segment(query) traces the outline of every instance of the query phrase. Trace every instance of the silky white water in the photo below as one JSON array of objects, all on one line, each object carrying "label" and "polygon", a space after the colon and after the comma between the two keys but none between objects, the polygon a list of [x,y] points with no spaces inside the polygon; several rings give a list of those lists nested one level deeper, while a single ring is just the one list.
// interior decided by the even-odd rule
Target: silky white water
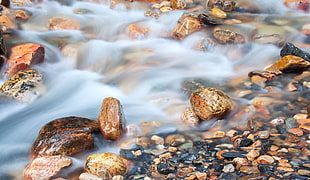
[{"label": "silky white water", "polygon": [[[43,74],[46,91],[40,98],[29,104],[9,101],[0,101],[0,174],[20,174],[28,162],[28,152],[41,127],[51,120],[68,116],[78,116],[97,120],[102,100],[106,97],[116,97],[122,102],[126,124],[138,124],[141,122],[154,120],[163,122],[169,125],[157,131],[168,131],[185,128],[180,119],[181,112],[189,106],[189,100],[185,97],[181,87],[182,81],[187,78],[208,78],[220,85],[224,85],[226,81],[235,77],[245,76],[249,71],[256,69],[261,70],[272,61],[279,57],[279,47],[269,44],[257,44],[235,45],[215,47],[205,52],[196,50],[194,46],[203,35],[201,32],[195,33],[181,41],[164,38],[163,34],[171,32],[184,11],[169,12],[156,19],[144,16],[144,11],[140,9],[142,5],[134,6],[129,12],[121,5],[112,11],[109,6],[109,2],[105,1],[99,4],[84,2],[74,2],[71,6],[62,5],[53,1],[34,5],[23,8],[33,13],[31,19],[22,25],[22,29],[16,32],[18,39],[44,45],[46,52],[44,64],[33,66]],[[48,20],[56,16],[73,18],[81,24],[83,30],[66,30],[48,31],[47,26]],[[79,53],[76,59],[65,57],[59,49],[50,43],[49,39],[58,39],[77,45]],[[142,36],[135,39],[128,36],[128,25],[135,23],[151,28],[151,30],[146,37]],[[96,152],[118,151],[116,144],[103,142],[96,144]],[[241,56],[233,57],[228,53],[237,46],[248,49]],[[84,8],[92,12],[87,14],[76,14],[76,10]],[[91,33],[84,33],[83,29],[91,29]],[[76,166],[83,166],[79,160],[74,159],[78,162]],[[5,81],[1,79],[1,84]],[[286,9],[281,6],[282,10]]]}]

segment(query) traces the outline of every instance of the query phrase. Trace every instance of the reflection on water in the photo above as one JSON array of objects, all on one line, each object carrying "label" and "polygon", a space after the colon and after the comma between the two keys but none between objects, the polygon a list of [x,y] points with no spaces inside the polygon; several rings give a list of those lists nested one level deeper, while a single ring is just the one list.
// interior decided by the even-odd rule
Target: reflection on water
[{"label": "reflection on water", "polygon": [[[109,2],[103,2],[99,4],[83,2],[75,2],[70,6],[62,5],[54,1],[38,4],[24,8],[32,13],[32,18],[26,23],[22,24],[22,30],[16,32],[18,39],[27,42],[32,42],[42,44],[46,47],[45,65],[35,67],[43,73],[47,91],[45,95],[31,104],[25,104],[3,100],[0,104],[0,169],[1,173],[19,173],[28,162],[27,153],[40,128],[49,121],[66,116],[79,116],[97,120],[100,109],[102,99],[111,96],[118,98],[123,105],[125,116],[128,124],[137,124],[141,122],[155,120],[164,122],[168,124],[164,130],[172,130],[176,128],[184,128],[179,118],[182,111],[190,105],[181,88],[182,80],[189,78],[204,78],[211,79],[218,85],[223,85],[228,79],[245,76],[250,70],[261,69],[279,57],[279,47],[271,44],[264,44],[250,43],[235,45],[223,45],[213,46],[204,51],[195,50],[198,40],[207,35],[201,32],[194,33],[181,42],[163,37],[175,27],[179,18],[184,11],[169,12],[156,19],[144,17],[143,5],[134,6],[129,12],[122,7],[118,7],[115,11],[109,8]],[[305,37],[297,34],[290,26],[294,24],[285,24],[282,14],[287,12],[281,1],[276,1],[278,9],[273,9],[274,5],[272,1],[253,1],[268,13],[272,12],[277,14],[267,20],[284,23],[291,35],[287,37],[296,40],[301,40]],[[77,20],[82,26],[82,30],[48,31],[46,24],[50,18],[55,16],[67,17]],[[135,40],[128,36],[128,26],[133,23],[138,23],[151,29],[147,36]],[[65,44],[73,45],[78,52],[73,58],[65,57],[55,45],[61,46]],[[107,146],[103,140],[97,140],[97,152],[108,152],[117,147],[110,142]],[[267,19],[268,15],[264,14],[250,19],[261,20]],[[79,14],[81,10],[88,12]],[[302,16],[301,12],[295,16]]]}]

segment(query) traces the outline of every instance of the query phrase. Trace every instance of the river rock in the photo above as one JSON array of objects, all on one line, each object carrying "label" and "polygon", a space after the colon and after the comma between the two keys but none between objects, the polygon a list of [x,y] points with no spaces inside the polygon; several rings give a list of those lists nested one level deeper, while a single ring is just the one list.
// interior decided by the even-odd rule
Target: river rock
[{"label": "river rock", "polygon": [[0,91],[7,96],[11,97],[16,100],[23,102],[31,102],[41,95],[44,91],[44,87],[42,79],[42,74],[38,71],[34,69],[27,69],[29,70],[20,71],[9,79],[1,86]]},{"label": "river rock", "polygon": [[172,38],[179,40],[181,40],[185,38],[185,37],[202,28],[202,25],[198,19],[191,17],[184,17],[186,18],[181,18],[181,19],[177,25],[173,30],[171,34]]},{"label": "river rock", "polygon": [[90,119],[80,117],[76,117],[72,116],[73,117],[66,117],[54,120],[48,123],[42,127],[37,138],[36,139],[31,148],[31,154],[33,157],[47,155],[45,156],[60,155],[71,155],[78,152],[89,149],[93,148],[94,144],[94,140],[91,133],[99,130],[98,126],[98,122]]},{"label": "river rock", "polygon": [[283,57],[289,55],[293,55],[303,58],[305,60],[310,61],[310,54],[308,52],[304,51],[297,47],[293,44],[288,42],[286,42],[284,46],[282,48],[280,52],[280,56]]},{"label": "river rock", "polygon": [[220,25],[216,26],[213,30],[213,35],[219,42],[223,44],[230,43],[245,43],[249,41],[251,36],[255,30],[255,27],[254,27],[247,25],[241,24],[243,25],[237,24],[233,24],[229,25]]},{"label": "river rock", "polygon": [[3,13],[0,17],[0,26],[2,31],[5,32],[9,32],[11,28],[12,29],[15,29],[16,27],[16,25],[13,21],[9,16],[10,15],[4,14]]},{"label": "river rock", "polygon": [[111,176],[119,175],[123,175],[126,173],[127,169],[128,160],[124,158],[113,153],[101,153],[97,154],[93,154],[87,157],[86,165],[85,166],[85,170],[89,173],[96,175],[102,178],[113,177]]},{"label": "river rock", "polygon": [[207,10],[209,8],[217,8],[227,12],[232,11],[236,10],[235,9],[235,6],[236,4],[234,0],[206,0],[206,6]]},{"label": "river rock", "polygon": [[122,112],[122,107],[119,100],[115,98],[111,97],[108,97],[103,100],[100,113],[98,117],[99,127],[101,131],[101,132],[105,139],[113,140],[117,140],[122,136],[125,123],[125,119]]},{"label": "river rock", "polygon": [[184,110],[181,116],[181,120],[187,125],[191,127],[196,127],[199,123],[200,119],[199,121],[199,118],[192,109],[188,109]]},{"label": "river rock", "polygon": [[103,180],[103,178],[102,178],[90,173],[82,173],[81,175],[80,173],[79,180]]},{"label": "river rock", "polygon": [[5,63],[6,69],[3,74],[6,77],[10,77],[17,73],[19,71],[28,69],[33,65],[41,63],[44,61],[44,57],[45,51],[44,46],[40,45],[41,44],[25,43],[27,44],[23,44],[15,46],[11,49],[11,54],[7,62]]},{"label": "river rock", "polygon": [[55,17],[50,19],[47,26],[48,26],[49,30],[79,30],[81,25],[80,24],[80,23],[75,20],[68,18],[59,17]]},{"label": "river rock", "polygon": [[190,102],[193,110],[200,119],[204,120],[208,120],[216,118],[216,119],[225,117],[229,111],[233,108],[233,103],[229,96],[227,95],[222,91],[218,89],[214,88],[203,88],[195,91],[191,94],[190,98]]},{"label": "river rock", "polygon": [[24,180],[47,180],[51,178],[53,176],[57,175],[59,171],[63,168],[71,165],[72,161],[70,158],[58,155],[56,156],[45,156],[36,158],[29,164],[27,166],[24,170],[23,174],[24,178]]},{"label": "river rock", "polygon": [[310,68],[310,62],[300,57],[293,55],[288,55],[283,57],[270,66],[266,68],[266,71],[271,72],[278,73],[280,74],[281,72],[286,73],[300,73],[307,69],[309,66]]},{"label": "river rock", "polygon": [[205,25],[216,25],[223,24],[223,22],[224,22],[222,18],[217,17],[213,15],[211,11],[207,12],[205,12],[198,15],[198,18],[201,23]]},{"label": "river rock", "polygon": [[186,7],[186,3],[185,0],[172,0],[170,1],[171,5],[171,8],[176,10],[177,9],[184,9]]}]

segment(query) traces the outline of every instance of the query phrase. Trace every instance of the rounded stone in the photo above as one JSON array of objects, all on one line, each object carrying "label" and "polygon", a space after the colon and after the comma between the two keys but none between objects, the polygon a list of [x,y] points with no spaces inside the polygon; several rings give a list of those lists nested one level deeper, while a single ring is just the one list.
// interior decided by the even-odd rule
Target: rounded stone
[{"label": "rounded stone", "polygon": [[126,173],[127,169],[127,159],[124,158],[113,153],[100,153],[98,154],[93,154],[89,156],[88,156],[85,167],[86,171],[90,173],[94,174],[100,177],[105,178],[110,175],[112,176],[119,175],[123,175]]},{"label": "rounded stone", "polygon": [[215,88],[203,88],[195,91],[191,94],[190,101],[193,110],[200,119],[205,120],[216,119],[225,117],[228,113],[233,107],[233,103],[229,96],[227,95],[223,92],[222,91]]}]

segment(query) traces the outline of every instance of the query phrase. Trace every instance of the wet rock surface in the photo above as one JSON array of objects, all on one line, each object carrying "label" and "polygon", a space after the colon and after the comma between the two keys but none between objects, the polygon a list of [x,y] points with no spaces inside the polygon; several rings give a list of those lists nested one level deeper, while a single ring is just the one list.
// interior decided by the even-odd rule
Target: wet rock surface
[{"label": "wet rock surface", "polygon": [[233,103],[229,96],[228,96],[223,92],[220,90],[213,88],[202,88],[204,89],[199,89],[195,91],[191,94],[190,101],[193,110],[198,117],[203,120],[209,120],[215,118],[221,118],[225,116],[233,107]]},{"label": "wet rock surface", "polygon": [[34,69],[30,69],[26,70],[20,71],[18,73],[14,75],[3,84],[0,89],[2,93],[6,95],[7,96],[22,102],[31,102],[35,100],[37,98],[44,93],[44,87],[42,74],[38,71]]},{"label": "wet rock surface", "polygon": [[123,116],[121,102],[117,99],[112,97],[108,97],[103,100],[100,113],[98,117],[99,127],[104,138],[111,140],[116,140],[120,139],[123,133],[125,124],[125,120]]},{"label": "wet rock surface", "polygon": [[36,139],[31,148],[31,157],[41,156],[64,155],[71,155],[78,152],[85,150],[90,149],[94,147],[94,140],[91,133],[99,130],[97,122],[93,120],[85,118],[77,117],[67,117],[55,120],[48,123],[42,127]]},{"label": "wet rock surface", "polygon": [[24,178],[24,180],[30,180],[49,179],[54,176],[58,174],[59,171],[63,168],[71,165],[72,161],[71,159],[63,156],[57,155],[59,156],[46,156],[35,158],[25,169],[23,174]]}]

